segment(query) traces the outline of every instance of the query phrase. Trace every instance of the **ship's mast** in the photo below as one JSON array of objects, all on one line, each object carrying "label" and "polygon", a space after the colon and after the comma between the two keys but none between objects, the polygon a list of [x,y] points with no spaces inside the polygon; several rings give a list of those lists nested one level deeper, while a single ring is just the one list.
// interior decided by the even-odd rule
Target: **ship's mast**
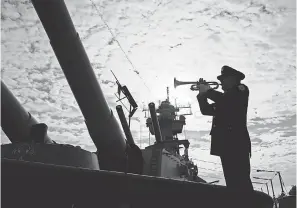
[{"label": "ship's mast", "polygon": [[169,87],[167,87],[167,99],[166,99],[168,103],[169,101]]},{"label": "ship's mast", "polygon": [[[149,107],[151,117],[147,118],[147,126],[149,129],[151,134],[155,135],[156,140],[155,144],[149,146],[144,149],[144,157],[147,164],[148,164],[145,169],[145,174],[156,176],[166,177],[170,176],[178,179],[183,178],[187,180],[206,183],[207,182],[198,176],[198,167],[189,159],[188,150],[190,144],[188,140],[179,140],[177,136],[178,134],[182,133],[185,122],[185,116],[190,114],[177,114],[181,108],[192,108],[189,106],[182,106],[180,107],[172,105],[169,100],[169,87],[166,87],[167,96],[166,100],[162,101],[159,106],[155,109],[154,104],[150,102]],[[184,154],[181,156],[179,149],[182,144],[184,147]]]},{"label": "ship's mast", "polygon": [[[166,90],[167,96],[166,100],[162,101],[156,110],[157,115],[161,133],[162,137],[162,141],[169,142],[174,140],[178,141],[177,134],[178,134],[182,133],[183,127],[185,124],[185,116],[183,115],[191,115],[189,114],[181,114],[177,115],[177,111],[178,113],[181,108],[192,108],[189,106],[175,106],[170,103],[169,98],[170,94],[169,93],[169,87],[167,87]],[[149,127],[150,131],[154,136],[155,134],[154,127],[153,125],[152,118],[148,118],[147,121],[147,126]],[[171,148],[166,149],[171,151],[171,152],[179,154],[179,145],[177,142],[175,146],[174,144]],[[187,153],[187,148],[185,148],[185,153]]]}]

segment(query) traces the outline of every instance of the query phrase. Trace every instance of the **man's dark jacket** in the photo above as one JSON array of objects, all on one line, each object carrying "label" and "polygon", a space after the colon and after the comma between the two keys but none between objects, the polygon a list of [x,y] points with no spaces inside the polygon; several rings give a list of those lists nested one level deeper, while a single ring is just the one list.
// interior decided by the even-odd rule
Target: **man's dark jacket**
[{"label": "man's dark jacket", "polygon": [[[211,155],[223,156],[243,154],[251,154],[251,144],[249,134],[247,128],[247,111],[248,105],[249,91],[248,87],[242,84],[239,84],[226,92],[222,93],[211,89],[204,93],[199,93],[197,97],[199,104],[201,113],[204,115],[208,115],[213,116],[212,127],[210,134],[211,136]],[[207,98],[215,102],[211,104],[208,103]]]}]

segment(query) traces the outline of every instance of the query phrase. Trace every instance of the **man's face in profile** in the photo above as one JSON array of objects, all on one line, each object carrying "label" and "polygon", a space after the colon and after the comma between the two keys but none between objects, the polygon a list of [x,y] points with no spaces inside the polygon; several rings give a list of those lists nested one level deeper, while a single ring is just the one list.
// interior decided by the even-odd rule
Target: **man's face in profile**
[{"label": "man's face in profile", "polygon": [[234,76],[225,76],[220,79],[222,85],[222,89],[225,91],[227,91],[236,85],[238,82],[237,78]]}]

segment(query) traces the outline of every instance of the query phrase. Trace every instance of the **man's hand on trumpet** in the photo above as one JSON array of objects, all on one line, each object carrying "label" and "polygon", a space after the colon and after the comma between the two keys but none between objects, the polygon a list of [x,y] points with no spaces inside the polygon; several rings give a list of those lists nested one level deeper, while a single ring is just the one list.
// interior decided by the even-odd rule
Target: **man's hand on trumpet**
[{"label": "man's hand on trumpet", "polygon": [[202,77],[201,79],[200,77],[198,86],[199,94],[207,92],[210,88],[211,90],[211,88]]}]

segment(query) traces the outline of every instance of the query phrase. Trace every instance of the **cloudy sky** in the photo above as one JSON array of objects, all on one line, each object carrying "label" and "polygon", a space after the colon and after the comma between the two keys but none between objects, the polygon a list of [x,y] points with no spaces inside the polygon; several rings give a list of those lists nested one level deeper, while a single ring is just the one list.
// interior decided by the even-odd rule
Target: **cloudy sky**
[{"label": "cloudy sky", "polygon": [[[116,74],[121,83],[127,85],[140,107],[131,123],[134,139],[143,148],[149,144],[149,135],[142,109],[150,102],[157,102],[166,98],[166,86],[170,87],[170,99],[174,103],[175,98],[178,105],[187,105],[191,103],[193,115],[187,117],[186,129],[180,137],[189,139],[192,147],[189,153],[199,167],[199,174],[209,181],[220,179],[220,184],[225,184],[219,158],[209,155],[210,145],[209,132],[212,118],[201,115],[196,98],[197,93],[189,90],[189,85],[173,89],[173,78],[183,81],[195,81],[202,77],[209,81],[215,81],[222,65],[229,65],[247,74],[244,83],[250,87],[250,98],[248,116],[248,127],[251,135],[253,156],[251,160],[252,176],[272,177],[273,174],[255,172],[255,169],[281,170],[288,192],[291,185],[296,184],[296,35],[296,0],[258,0],[254,1],[232,0],[205,0],[201,1],[181,0],[119,0],[115,1],[107,0],[96,1],[82,0],[67,0],[66,4],[91,62],[96,75],[109,104],[114,111],[117,104],[115,95],[116,89],[115,81],[110,70]],[[40,122],[46,123],[49,127],[49,136],[58,142],[74,144],[91,151],[96,150],[88,134],[83,117],[54,54],[46,34],[29,0],[12,1],[2,1],[1,24],[1,75],[3,81],[29,112]],[[274,184],[278,195],[280,191],[279,181],[275,177]],[[2,131],[2,144],[9,141]],[[255,184],[255,188],[262,187]]]}]

